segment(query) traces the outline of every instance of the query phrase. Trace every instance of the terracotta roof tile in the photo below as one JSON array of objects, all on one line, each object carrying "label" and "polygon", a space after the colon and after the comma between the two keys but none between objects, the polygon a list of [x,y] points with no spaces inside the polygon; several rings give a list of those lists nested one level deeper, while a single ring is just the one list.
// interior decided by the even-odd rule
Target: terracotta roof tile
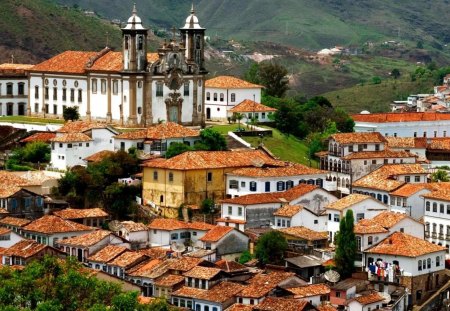
[{"label": "terracotta roof tile", "polygon": [[354,233],[357,234],[370,234],[381,233],[385,233],[389,232],[387,229],[380,224],[377,223],[371,219],[362,219],[356,223],[354,227]]},{"label": "terracotta roof tile", "polygon": [[4,250],[3,255],[6,256],[15,256],[23,258],[28,258],[38,253],[47,247],[46,245],[38,243],[38,242],[31,240],[30,240],[25,239],[20,241],[12,246]]},{"label": "terracotta roof tile", "polygon": [[34,183],[24,178],[18,176],[11,172],[9,172],[1,170],[0,173],[0,182],[1,186],[0,191],[0,198],[7,198],[11,196],[19,191],[25,186],[36,185],[36,183]]},{"label": "terracotta roof tile", "polygon": [[52,139],[50,140],[53,142],[65,143],[76,142],[88,142],[94,140],[91,138],[83,133],[69,133],[65,134],[59,135]]},{"label": "terracotta roof tile", "polygon": [[327,285],[322,283],[323,284],[315,284],[304,286],[289,288],[285,289],[288,291],[292,293],[296,299],[320,295],[326,295],[330,293],[330,289]]},{"label": "terracotta roof tile", "polygon": [[378,132],[354,132],[352,133],[342,133],[332,134],[330,137],[340,144],[348,144],[369,143],[384,143],[387,141],[386,140],[383,135],[382,135]]},{"label": "terracotta roof tile", "polygon": [[215,226],[202,222],[197,222],[189,223],[181,221],[176,219],[160,218],[156,218],[150,223],[148,227],[151,229],[163,230],[172,231],[170,230],[187,229],[191,229],[205,231],[212,229]]},{"label": "terracotta roof tile", "polygon": [[237,219],[225,218],[219,218],[215,219],[215,221],[216,223],[221,222],[225,222],[239,224],[244,224],[248,223],[244,220]]},{"label": "terracotta roof tile", "polygon": [[138,139],[159,140],[163,140],[173,138],[196,137],[200,137],[200,131],[188,128],[173,122],[166,122],[148,128],[143,130],[127,132],[121,134],[114,137],[117,139],[127,139],[134,140]]},{"label": "terracotta roof tile", "polygon": [[232,227],[224,226],[215,226],[215,227],[207,232],[200,240],[206,242],[216,242],[218,241],[225,236],[225,235],[234,230]]},{"label": "terracotta roof tile", "polygon": [[283,203],[284,201],[275,193],[261,193],[257,194],[250,194],[237,197],[228,199],[224,199],[219,202],[223,203],[237,204],[244,205],[262,204],[267,203]]},{"label": "terracotta roof tile", "polygon": [[365,252],[369,253],[391,255],[397,256],[412,257],[416,257],[432,253],[442,251],[446,251],[444,247],[437,245],[419,238],[408,235],[404,233],[399,232],[395,232],[374,246],[366,250]]},{"label": "terracotta roof tile", "polygon": [[98,243],[110,235],[112,232],[104,230],[98,230],[96,231],[90,232],[79,236],[66,239],[59,241],[59,244],[66,246],[71,245],[71,246],[88,247],[94,245]]},{"label": "terracotta roof tile", "polygon": [[427,142],[427,138],[419,137],[396,137],[390,136],[385,138],[387,140],[387,144],[389,148],[419,148],[423,149],[426,148]]},{"label": "terracotta roof tile", "polygon": [[343,157],[342,158],[343,160],[362,159],[383,158],[417,158],[417,155],[414,154],[408,151],[398,151],[387,149],[380,151],[369,151],[355,152],[350,154]]},{"label": "terracotta roof tile", "polygon": [[288,217],[292,217],[300,212],[303,208],[302,206],[296,205],[284,205],[275,212],[272,214],[275,216]]},{"label": "terracotta roof tile", "polygon": [[298,226],[294,227],[290,227],[281,229],[278,230],[284,234],[292,236],[298,238],[310,241],[328,239],[328,233],[326,232],[318,232],[302,226]]},{"label": "terracotta roof tile", "polygon": [[85,71],[85,67],[88,62],[91,58],[96,56],[99,53],[95,52],[71,51],[66,51],[51,58],[37,65],[30,69],[30,71],[43,72],[57,72],[64,73],[83,74]]},{"label": "terracotta roof tile", "polygon": [[105,159],[109,157],[115,153],[114,151],[107,150],[103,150],[89,156],[83,159],[88,162],[93,162],[95,163],[100,162]]},{"label": "terracotta roof tile", "polygon": [[28,137],[21,140],[19,141],[22,143],[35,142],[39,141],[40,142],[50,142],[51,140],[52,139],[56,137],[56,133],[50,132],[42,132],[40,133],[36,133]]},{"label": "terracotta roof tile", "polygon": [[383,301],[385,299],[377,292],[372,292],[371,294],[365,295],[355,297],[354,300],[363,305],[366,305],[374,303]]},{"label": "terracotta roof tile", "polygon": [[185,272],[190,270],[203,262],[204,260],[200,258],[188,257],[182,257],[170,262],[168,266],[168,269],[173,270]]},{"label": "terracotta roof tile", "polygon": [[167,287],[171,287],[181,283],[184,283],[185,279],[183,276],[179,275],[174,275],[170,274],[161,277],[155,280],[154,285],[156,286]]},{"label": "terracotta roof tile", "polygon": [[148,258],[148,257],[138,252],[134,251],[127,251],[114,258],[112,261],[108,262],[108,265],[116,266],[127,269],[128,268],[141,262]]},{"label": "terracotta roof tile", "polygon": [[258,150],[242,150],[238,151],[188,151],[169,159],[165,159],[161,158],[149,160],[143,164],[144,167],[180,170],[207,169],[222,168],[234,168],[254,166],[261,164],[279,166],[283,165],[283,163],[274,159],[262,151]]},{"label": "terracotta roof tile", "polygon": [[0,208],[0,214],[9,214],[9,212],[4,208]]},{"label": "terracotta roof tile", "polygon": [[432,122],[442,120],[450,120],[450,114],[443,113],[429,112],[407,112],[403,113],[385,113],[363,114],[359,114],[351,116],[355,122],[385,123],[394,122],[410,122],[425,121]]},{"label": "terracotta roof tile", "polygon": [[106,217],[110,216],[104,210],[100,208],[97,208],[79,209],[68,208],[63,210],[53,212],[53,214],[61,218],[66,219],[78,219],[89,218]]},{"label": "terracotta roof tile", "polygon": [[310,311],[311,307],[310,302],[303,300],[283,298],[272,297],[268,297],[259,304],[254,307],[254,311],[274,311],[278,310],[287,311],[300,311],[305,309]]},{"label": "terracotta roof tile", "polygon": [[229,110],[229,112],[234,112],[238,113],[245,112],[273,112],[277,111],[277,109],[258,103],[248,99],[246,99],[240,103]]},{"label": "terracotta roof tile", "polygon": [[256,275],[248,281],[250,283],[237,295],[240,297],[255,298],[259,298],[265,296],[272,290],[282,282],[290,278],[295,276],[295,273],[287,272],[271,272],[273,273],[263,274],[261,273]]},{"label": "terracotta roof tile", "polygon": [[235,261],[231,261],[224,259],[218,260],[220,261],[215,262],[215,265],[222,270],[226,272],[231,272],[245,270],[249,269],[246,266],[239,263]]},{"label": "terracotta roof tile", "polygon": [[238,293],[243,289],[243,285],[235,283],[229,282],[221,282],[208,290],[200,289],[184,286],[178,290],[172,293],[172,296],[192,298],[208,301],[222,303],[231,299]]},{"label": "terracotta roof tile", "polygon": [[102,263],[106,263],[112,260],[121,254],[127,251],[129,249],[121,246],[109,245],[87,258],[90,261],[98,262]]},{"label": "terracotta roof tile", "polygon": [[354,193],[353,193],[336,201],[331,203],[327,206],[326,205],[326,209],[330,209],[337,210],[341,211],[349,207],[366,200],[370,199],[371,200],[375,200],[370,196]]},{"label": "terracotta roof tile", "polygon": [[209,280],[213,278],[221,272],[221,269],[208,267],[197,266],[184,273],[183,276],[188,277],[190,277],[200,279]]},{"label": "terracotta roof tile", "polygon": [[398,213],[389,211],[385,211],[381,213],[372,218],[373,221],[377,223],[386,228],[390,228],[402,220],[409,217],[407,215],[403,213]]},{"label": "terracotta roof tile", "polygon": [[387,164],[389,165],[384,165],[378,169],[361,178],[353,183],[353,187],[357,187],[370,188],[387,191],[392,191],[406,183],[398,180],[392,177],[400,175],[417,174],[425,174],[426,172],[423,167],[419,164]]},{"label": "terracotta roof tile", "polygon": [[26,75],[24,74],[35,66],[36,65],[24,64],[4,63],[5,64],[0,64],[0,75],[7,76],[11,75],[11,76],[15,75],[13,76]]},{"label": "terracotta roof tile", "polygon": [[232,76],[220,76],[210,79],[205,82],[205,87],[210,88],[220,88],[229,89],[250,88],[263,88],[263,86],[251,83]]},{"label": "terracotta roof tile", "polygon": [[325,305],[320,305],[316,307],[318,310],[319,311],[337,311],[337,309],[333,306],[329,304],[323,304]]},{"label": "terracotta roof tile", "polygon": [[9,216],[2,219],[0,219],[0,224],[5,225],[9,225],[17,227],[23,227],[30,223],[31,223],[31,221],[27,219],[12,217]]},{"label": "terracotta roof tile", "polygon": [[427,146],[427,150],[450,150],[450,137],[445,137],[447,138],[433,138],[429,139]]},{"label": "terracotta roof tile", "polygon": [[450,191],[446,190],[442,190],[438,191],[433,191],[430,193],[428,193],[421,196],[428,199],[440,200],[445,201],[450,201]]},{"label": "terracotta roof tile", "polygon": [[95,228],[90,227],[67,220],[65,220],[59,217],[51,215],[46,215],[38,219],[25,226],[23,229],[27,231],[37,232],[47,234],[66,232],[91,231]]},{"label": "terracotta roof tile", "polygon": [[254,306],[255,305],[248,305],[236,303],[224,310],[227,311],[252,311]]},{"label": "terracotta roof tile", "polygon": [[164,258],[170,250],[167,249],[162,247],[151,247],[153,248],[148,248],[137,250],[141,253],[144,254],[153,259],[160,258]]},{"label": "terracotta roof tile", "polygon": [[166,273],[168,270],[167,266],[169,262],[166,262],[161,259],[150,259],[145,261],[144,261],[128,270],[127,274],[131,276],[141,277],[156,278]]},{"label": "terracotta roof tile", "polygon": [[148,231],[148,227],[144,224],[142,223],[138,223],[131,221],[124,221],[120,222],[120,224],[121,226],[130,232],[147,231]]},{"label": "terracotta roof tile", "polygon": [[396,196],[404,197],[408,197],[414,194],[419,191],[426,189],[430,189],[431,184],[425,183],[408,183],[401,186],[401,187],[390,193],[391,195]]},{"label": "terracotta roof tile", "polygon": [[300,197],[309,193],[317,189],[321,189],[319,187],[315,185],[305,184],[300,184],[290,189],[283,192],[278,192],[277,194],[280,198],[285,200],[285,201],[289,202]]},{"label": "terracotta roof tile", "polygon": [[7,234],[11,232],[11,229],[9,229],[5,227],[0,227],[0,235],[2,235]]},{"label": "terracotta roof tile", "polygon": [[94,129],[101,129],[106,128],[109,126],[107,124],[98,122],[92,122],[79,120],[77,121],[69,121],[65,123],[62,127],[57,130],[58,133],[76,133],[85,132]]},{"label": "terracotta roof tile", "polygon": [[291,176],[308,175],[325,174],[328,172],[310,167],[301,164],[293,163],[287,163],[286,165],[278,167],[271,167],[259,168],[255,167],[236,169],[227,175],[239,176],[262,177],[278,177]]}]

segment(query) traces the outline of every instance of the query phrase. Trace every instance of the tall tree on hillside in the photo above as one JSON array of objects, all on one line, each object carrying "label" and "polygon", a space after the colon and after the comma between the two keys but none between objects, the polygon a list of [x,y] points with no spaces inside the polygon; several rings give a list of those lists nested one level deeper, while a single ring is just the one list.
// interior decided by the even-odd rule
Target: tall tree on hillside
[{"label": "tall tree on hillside", "polygon": [[289,80],[287,76],[288,70],[283,66],[278,64],[268,63],[263,63],[259,65],[259,78],[260,82],[265,88],[265,94],[276,97],[283,97],[286,92],[289,88]]},{"label": "tall tree on hillside", "polygon": [[356,237],[354,231],[354,218],[352,210],[348,210],[344,218],[340,222],[339,232],[337,233],[335,241],[336,246],[335,261],[337,269],[343,278],[350,277],[354,269],[354,262],[356,258],[357,248]]},{"label": "tall tree on hillside", "polygon": [[276,263],[282,259],[286,250],[288,245],[286,239],[281,232],[277,231],[269,231],[261,236],[258,240],[255,254],[257,259],[263,264]]}]

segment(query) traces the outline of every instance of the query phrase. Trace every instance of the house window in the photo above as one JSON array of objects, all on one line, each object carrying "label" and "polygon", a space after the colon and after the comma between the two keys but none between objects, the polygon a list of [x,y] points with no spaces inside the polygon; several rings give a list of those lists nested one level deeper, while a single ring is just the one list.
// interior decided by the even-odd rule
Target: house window
[{"label": "house window", "polygon": [[189,96],[190,91],[189,88],[189,82],[185,82],[184,85],[184,96]]},{"label": "house window", "polygon": [[171,240],[177,240],[178,238],[178,233],[172,233],[171,236]]},{"label": "house window", "polygon": [[47,101],[49,98],[49,88],[47,87],[45,87],[44,92],[44,97]]},{"label": "house window", "polygon": [[377,161],[376,160],[372,160],[372,164],[377,164]]},{"label": "house window", "polygon": [[214,93],[213,96],[213,100],[216,101],[217,101],[218,98],[217,93]]},{"label": "house window", "polygon": [[257,186],[256,182],[253,181],[249,183],[249,185],[250,191],[255,192],[257,191]]},{"label": "house window", "polygon": [[426,211],[430,211],[430,203],[428,200],[426,203]]},{"label": "house window", "polygon": [[433,212],[435,212],[436,214],[437,210],[437,204],[435,201],[433,204]]},{"label": "house window", "polygon": [[230,180],[229,187],[229,189],[238,189],[238,181],[236,180]]},{"label": "house window", "polygon": [[232,206],[228,206],[228,215],[232,215]]},{"label": "house window", "polygon": [[372,245],[373,243],[373,237],[372,236],[368,236],[368,245]]},{"label": "house window", "polygon": [[92,79],[91,85],[92,83],[91,89],[92,87],[92,93],[97,93],[97,79]]},{"label": "house window", "polygon": [[361,250],[361,237],[357,236],[356,238],[357,246],[357,250]]},{"label": "house window", "polygon": [[7,95],[12,95],[13,93],[13,84],[11,83],[7,83]]},{"label": "house window", "polygon": [[53,112],[56,116],[57,112],[57,105],[53,105]]},{"label": "house window", "polygon": [[163,91],[163,83],[158,83],[160,82],[156,83],[156,96],[158,97],[162,97],[164,96]]},{"label": "house window", "polygon": [[412,136],[417,137],[417,132],[414,132],[414,135]]},{"label": "house window", "polygon": [[236,100],[236,94],[235,93],[231,93],[230,97],[230,101],[233,102],[237,101]]},{"label": "house window", "polygon": [[347,148],[350,149],[347,151],[352,152],[355,151],[353,149],[353,145],[351,145]]},{"label": "house window", "polygon": [[340,220],[340,215],[338,214],[334,214],[334,222],[339,222]]},{"label": "house window", "polygon": [[270,181],[266,181],[265,184],[265,192],[270,192]]},{"label": "house window", "polygon": [[65,101],[67,100],[67,90],[68,89],[64,88],[62,90],[62,100]]},{"label": "house window", "polygon": [[437,131],[434,131],[434,137],[437,137]]},{"label": "house window", "polygon": [[362,220],[360,219],[364,219],[364,213],[357,213],[356,216],[357,221]]},{"label": "house window", "polygon": [[39,99],[39,86],[35,86],[35,99]]},{"label": "house window", "polygon": [[294,186],[294,182],[290,180],[289,179],[286,183],[286,190],[290,189]]},{"label": "house window", "polygon": [[159,172],[155,171],[153,173],[153,180],[157,181],[158,179],[158,173]]},{"label": "house window", "polygon": [[427,260],[427,268],[430,269],[431,267],[431,260],[429,257]]},{"label": "house window", "polygon": [[379,151],[380,149],[380,145],[379,144],[375,144],[375,151]]},{"label": "house window", "polygon": [[278,181],[277,184],[277,191],[284,191],[285,189],[285,185],[283,181]]},{"label": "house window", "polygon": [[445,205],[441,203],[440,206],[440,213],[444,213],[444,208],[445,210],[444,206]]},{"label": "house window", "polygon": [[169,182],[173,182],[174,178],[173,172],[169,172],[169,178],[168,176]]},{"label": "house window", "polygon": [[106,94],[106,79],[101,79],[101,92],[102,94]]},{"label": "house window", "polygon": [[57,100],[57,89],[55,86],[53,89],[53,100]]},{"label": "house window", "polygon": [[421,271],[422,271],[422,260],[419,260],[418,263],[418,270]]},{"label": "house window", "polygon": [[406,183],[410,183],[410,176],[405,176],[405,181]]},{"label": "house window", "polygon": [[220,93],[220,101],[223,102],[224,100],[224,94],[222,93]]},{"label": "house window", "polygon": [[75,89],[72,88],[70,91],[70,101],[73,102],[75,101]]},{"label": "house window", "polygon": [[420,182],[420,176],[415,176],[414,178],[415,182]]},{"label": "house window", "polygon": [[208,93],[207,91],[206,96],[206,100],[209,101],[210,101],[211,96],[209,91]]},{"label": "house window", "polygon": [[450,214],[450,205],[447,205],[447,212],[445,213]]},{"label": "house window", "polygon": [[78,89],[78,102],[82,102],[82,89]]},{"label": "house window", "polygon": [[242,207],[238,207],[238,216],[242,216],[243,212]]},{"label": "house window", "polygon": [[207,181],[210,182],[212,181],[212,172],[208,172],[207,175]]},{"label": "house window", "polygon": [[427,137],[427,132],[425,130],[423,133],[423,137]]},{"label": "house window", "polygon": [[360,144],[358,146],[358,152],[364,151],[363,150],[363,148],[364,146]]},{"label": "house window", "polygon": [[118,94],[118,80],[113,80],[113,94],[116,95]]}]

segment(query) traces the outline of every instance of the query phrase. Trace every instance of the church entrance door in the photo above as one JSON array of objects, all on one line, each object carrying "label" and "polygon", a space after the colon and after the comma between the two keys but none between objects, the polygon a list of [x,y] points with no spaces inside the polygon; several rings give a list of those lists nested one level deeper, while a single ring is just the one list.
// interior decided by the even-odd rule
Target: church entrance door
[{"label": "church entrance door", "polygon": [[206,111],[206,119],[209,120],[211,119],[211,108],[207,108]]},{"label": "church entrance door", "polygon": [[176,106],[173,106],[169,107],[169,120],[170,122],[179,123],[179,118],[178,107]]}]

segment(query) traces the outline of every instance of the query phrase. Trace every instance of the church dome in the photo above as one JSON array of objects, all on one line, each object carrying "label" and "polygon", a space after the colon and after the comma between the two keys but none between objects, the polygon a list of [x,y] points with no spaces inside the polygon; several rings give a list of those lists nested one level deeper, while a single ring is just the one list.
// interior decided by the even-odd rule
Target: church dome
[{"label": "church dome", "polygon": [[187,17],[185,25],[182,29],[205,29],[200,26],[199,21],[196,15],[195,14],[194,6],[192,4],[191,13],[188,17]]},{"label": "church dome", "polygon": [[138,15],[137,17],[137,12],[136,5],[134,5],[132,13],[132,16],[128,19],[127,24],[123,29],[136,30],[147,30],[143,27],[141,18]]}]

